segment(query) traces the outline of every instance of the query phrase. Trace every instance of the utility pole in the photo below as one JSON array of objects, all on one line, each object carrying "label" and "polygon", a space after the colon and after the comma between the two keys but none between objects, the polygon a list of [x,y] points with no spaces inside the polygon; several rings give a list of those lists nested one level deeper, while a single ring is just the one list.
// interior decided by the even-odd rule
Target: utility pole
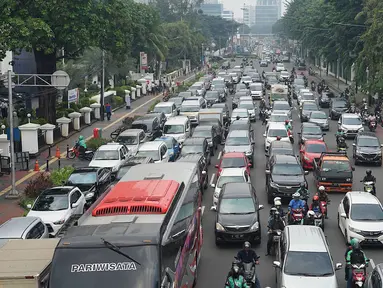
[{"label": "utility pole", "polygon": [[101,111],[100,115],[101,121],[104,121],[105,116],[104,113],[104,99],[105,81],[105,52],[106,51],[102,50],[102,65],[101,82],[100,100],[100,105],[101,105],[100,109]]},{"label": "utility pole", "polygon": [[13,91],[12,84],[13,86],[12,79],[12,71],[10,67],[9,68],[7,73],[8,81],[8,99],[9,103],[8,106],[9,122],[10,144],[10,163],[11,181],[12,189],[9,194],[14,196],[12,197],[18,197],[19,193],[16,189],[15,171],[14,142],[14,135],[13,131],[14,127],[13,118]]}]

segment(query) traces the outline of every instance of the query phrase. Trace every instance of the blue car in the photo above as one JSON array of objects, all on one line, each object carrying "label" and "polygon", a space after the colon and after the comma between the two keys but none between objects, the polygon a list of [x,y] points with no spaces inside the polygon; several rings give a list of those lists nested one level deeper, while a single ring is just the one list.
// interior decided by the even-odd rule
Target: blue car
[{"label": "blue car", "polygon": [[166,143],[168,150],[169,160],[170,162],[174,162],[178,157],[180,152],[180,146],[178,142],[173,137],[169,136],[162,136],[157,138],[153,141],[162,141]]}]

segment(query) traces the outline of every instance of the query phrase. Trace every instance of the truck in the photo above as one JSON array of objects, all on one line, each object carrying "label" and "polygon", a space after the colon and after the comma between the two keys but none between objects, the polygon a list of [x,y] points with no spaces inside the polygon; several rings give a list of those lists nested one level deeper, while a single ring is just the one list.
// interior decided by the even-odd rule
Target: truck
[{"label": "truck", "polygon": [[288,86],[280,84],[275,84],[271,85],[271,90],[269,98],[270,103],[276,100],[287,100],[288,98]]},{"label": "truck", "polygon": [[55,249],[60,240],[55,238],[49,239],[8,239],[0,240],[0,287],[5,288],[47,288],[48,286],[51,263]]}]

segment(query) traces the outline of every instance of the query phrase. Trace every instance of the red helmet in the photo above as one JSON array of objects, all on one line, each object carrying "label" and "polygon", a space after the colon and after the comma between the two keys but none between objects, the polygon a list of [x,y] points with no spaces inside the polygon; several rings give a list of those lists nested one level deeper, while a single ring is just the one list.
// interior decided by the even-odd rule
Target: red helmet
[{"label": "red helmet", "polygon": [[285,120],[285,124],[289,124],[289,120]]},{"label": "red helmet", "polygon": [[282,137],[278,136],[277,135],[276,140],[281,140],[281,138]]},{"label": "red helmet", "polygon": [[316,195],[313,197],[313,201],[319,201],[319,197],[320,196]]}]

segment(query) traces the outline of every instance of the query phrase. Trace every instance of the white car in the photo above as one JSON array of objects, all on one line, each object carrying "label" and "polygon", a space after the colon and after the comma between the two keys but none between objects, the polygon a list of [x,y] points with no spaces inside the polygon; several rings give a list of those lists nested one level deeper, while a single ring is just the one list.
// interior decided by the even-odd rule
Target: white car
[{"label": "white car", "polygon": [[278,72],[285,71],[286,70],[283,63],[277,63],[276,67],[276,71]]},{"label": "white car", "polygon": [[242,82],[243,83],[247,85],[248,85],[253,82],[252,81],[252,80],[250,76],[243,76],[241,80]]},{"label": "white car", "polygon": [[119,134],[116,140],[116,142],[120,143],[125,144],[128,149],[130,154],[134,155],[137,152],[140,145],[141,144],[147,141],[147,138],[144,130],[140,129],[127,129]]},{"label": "white car", "polygon": [[237,108],[232,111],[231,119],[231,123],[232,122],[239,119],[237,119],[237,118],[250,121],[250,116],[247,109],[239,108]]},{"label": "white car", "polygon": [[252,100],[250,101],[240,101],[238,107],[238,109],[247,109],[249,114],[250,121],[256,121],[256,108]]},{"label": "white car", "polygon": [[105,145],[100,146],[95,153],[90,163],[89,162],[89,167],[111,168],[112,173],[117,173],[121,165],[125,163],[128,157],[132,155],[126,146],[126,145],[113,142]]},{"label": "white car", "polygon": [[315,97],[313,93],[309,92],[305,92],[301,94],[299,102],[300,106],[304,105],[303,104],[303,103],[308,102],[314,102],[315,104]]},{"label": "white car", "polygon": [[280,75],[280,79],[283,81],[285,81],[289,79],[290,77],[290,75],[288,71],[281,71]]},{"label": "white car", "polygon": [[232,72],[234,73],[229,73],[229,76],[231,76],[233,80],[234,83],[238,83],[239,78],[238,77],[237,73]]},{"label": "white car", "polygon": [[308,93],[312,92],[310,90],[305,88],[302,88],[298,91],[297,96],[297,102],[299,105],[302,97],[303,92],[304,93]]},{"label": "white car", "polygon": [[292,120],[290,120],[287,113],[283,112],[272,112],[267,120],[267,127],[273,123],[280,123],[285,124],[285,121],[288,120],[289,120],[292,125]]},{"label": "white car", "polygon": [[136,155],[138,157],[148,157],[152,158],[155,163],[164,163],[169,161],[168,149],[166,143],[163,141],[154,141],[150,142],[147,142],[142,145],[139,149]]},{"label": "white car", "polygon": [[62,186],[58,187],[50,188],[42,192],[32,205],[28,205],[29,210],[27,216],[39,217],[44,222],[48,229],[48,232],[53,236],[55,236],[64,223],[74,214],[83,214],[86,201],[84,195],[77,187],[71,186]]},{"label": "white car", "polygon": [[340,117],[338,121],[338,130],[339,128],[342,130],[346,137],[355,137],[359,132],[363,132],[364,131],[364,127],[363,126],[362,121],[358,115],[351,113],[343,113]]},{"label": "white car", "polygon": [[349,243],[352,238],[357,239],[362,244],[383,244],[383,208],[378,198],[369,193],[363,192],[348,192],[341,202],[338,208],[338,226],[344,236],[347,243]]},{"label": "white car", "polygon": [[254,100],[258,100],[262,99],[263,93],[263,84],[261,83],[253,83],[249,85],[249,89],[251,94],[251,96],[253,99]]},{"label": "white car", "polygon": [[265,139],[265,151],[267,152],[269,148],[271,143],[276,140],[277,140],[277,137],[280,137],[280,141],[289,142],[290,142],[287,131],[285,127],[284,123],[271,123],[267,128],[266,132],[263,135]]},{"label": "white car", "polygon": [[291,112],[292,108],[287,101],[283,100],[277,100],[273,102],[272,107],[272,112],[282,113],[286,113],[290,119],[292,118],[292,114]]},{"label": "white car", "polygon": [[178,112],[177,108],[174,102],[167,101],[169,102],[161,102],[155,105],[154,110],[153,108],[153,113],[164,113],[167,119],[168,119],[171,117],[177,116]]},{"label": "white car", "polygon": [[215,184],[210,185],[215,189],[213,196],[213,206],[217,206],[219,196],[223,185],[227,183],[244,183],[246,182],[251,183],[250,177],[246,171],[246,168],[241,167],[243,168],[224,168],[222,169],[219,177],[216,184]]}]

